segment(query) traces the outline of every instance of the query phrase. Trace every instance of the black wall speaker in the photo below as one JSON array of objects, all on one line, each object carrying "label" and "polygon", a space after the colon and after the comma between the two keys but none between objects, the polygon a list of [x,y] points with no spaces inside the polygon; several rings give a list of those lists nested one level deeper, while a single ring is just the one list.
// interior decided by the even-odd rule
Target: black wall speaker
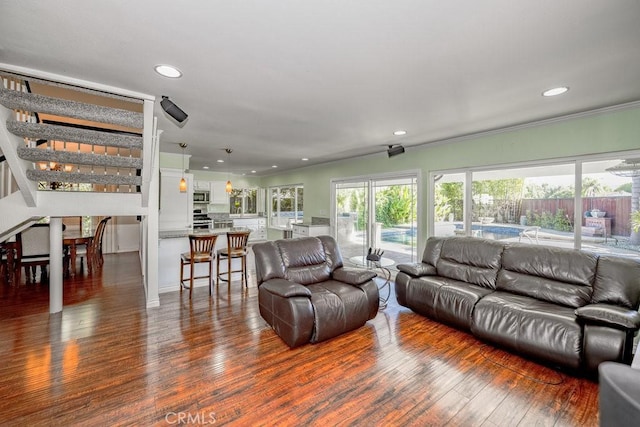
[{"label": "black wall speaker", "polygon": [[162,100],[160,103],[164,111],[181,124],[188,116],[186,113],[170,100],[169,100],[167,96],[162,96]]},{"label": "black wall speaker", "polygon": [[394,146],[390,145],[387,151],[388,155],[388,157],[391,157],[404,153],[405,151],[404,147],[401,145]]}]

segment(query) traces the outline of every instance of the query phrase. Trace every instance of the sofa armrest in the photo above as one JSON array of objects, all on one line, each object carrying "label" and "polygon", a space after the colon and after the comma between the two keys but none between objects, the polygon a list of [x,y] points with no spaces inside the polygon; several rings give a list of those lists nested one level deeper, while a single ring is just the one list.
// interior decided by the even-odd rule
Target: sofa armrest
[{"label": "sofa armrest", "polygon": [[283,279],[271,279],[261,284],[260,288],[265,290],[275,295],[285,298],[295,297],[296,296],[311,297],[311,291],[306,286]]},{"label": "sofa armrest", "polygon": [[373,271],[364,269],[352,268],[348,268],[342,267],[333,271],[332,276],[333,279],[339,281],[349,284],[354,285],[360,285],[369,281],[376,277],[378,275]]},{"label": "sofa armrest", "polygon": [[402,272],[409,274],[410,276],[417,277],[432,275],[437,275],[437,272],[435,266],[425,263],[421,262],[419,263],[405,264],[401,264],[397,265],[397,269]]},{"label": "sofa armrest", "polygon": [[634,331],[640,329],[640,314],[637,310],[633,310],[628,308],[601,303],[596,303],[577,308],[575,311],[579,321],[586,323],[591,323],[602,324],[613,327],[617,329],[630,330]]}]

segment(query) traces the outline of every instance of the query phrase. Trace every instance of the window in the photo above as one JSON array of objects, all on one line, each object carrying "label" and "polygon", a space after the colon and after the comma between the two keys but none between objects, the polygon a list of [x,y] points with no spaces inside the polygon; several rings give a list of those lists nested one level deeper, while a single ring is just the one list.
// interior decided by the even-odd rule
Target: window
[{"label": "window", "polygon": [[287,227],[293,223],[298,223],[303,221],[303,185],[294,185],[292,186],[271,187],[269,190],[270,210],[270,226],[275,227]]},{"label": "window", "polygon": [[254,188],[245,188],[243,189],[233,189],[230,194],[229,198],[230,204],[230,214],[233,215],[258,214],[257,208],[258,204],[258,189]]},{"label": "window", "polygon": [[601,254],[610,254],[640,258],[640,235],[634,228],[633,212],[640,210],[640,153],[634,152],[622,156],[618,153],[614,155],[587,156],[577,160],[490,169],[486,168],[457,172],[440,172],[432,174],[432,209],[429,235],[440,236],[459,234],[515,242],[577,248]]}]

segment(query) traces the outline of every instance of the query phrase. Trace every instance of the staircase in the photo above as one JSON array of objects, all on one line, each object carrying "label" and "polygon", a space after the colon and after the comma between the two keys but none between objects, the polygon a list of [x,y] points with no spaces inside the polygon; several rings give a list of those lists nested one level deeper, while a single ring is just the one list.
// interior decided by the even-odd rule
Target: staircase
[{"label": "staircase", "polygon": [[[0,63],[0,242],[4,241],[42,217],[50,216],[52,222],[62,224],[62,216],[137,216],[140,220],[140,257],[147,307],[159,306],[158,287],[158,134],[154,115],[154,96],[13,65]],[[50,277],[51,313],[62,311],[62,270]],[[52,264],[62,265],[62,235],[52,235]]]},{"label": "staircase", "polygon": [[153,98],[146,96],[139,97],[102,90],[4,71],[0,67],[0,163],[4,160],[3,171],[8,168],[11,174],[0,173],[0,242],[29,224],[33,219],[49,215],[56,216],[89,215],[97,211],[101,215],[143,215],[147,213],[157,139],[153,116]]}]

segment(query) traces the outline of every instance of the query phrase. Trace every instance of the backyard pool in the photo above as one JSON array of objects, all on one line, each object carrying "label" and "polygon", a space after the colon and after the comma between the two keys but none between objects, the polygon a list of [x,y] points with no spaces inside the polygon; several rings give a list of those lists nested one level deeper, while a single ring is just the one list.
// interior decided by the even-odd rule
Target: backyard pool
[{"label": "backyard pool", "polygon": [[[483,237],[488,239],[499,240],[507,239],[517,237],[519,237],[520,233],[522,230],[521,228],[505,226],[485,225],[472,225],[472,231],[477,231],[473,236],[479,237]],[[461,229],[463,228],[462,224],[456,224],[456,229]]]},{"label": "backyard pool", "polygon": [[[486,225],[472,225],[472,228],[474,237],[482,237],[495,240],[500,240],[519,237],[522,228],[506,226]],[[416,228],[388,228],[382,230],[381,235],[382,241],[413,246],[416,242]],[[463,228],[462,224],[454,224],[459,231]]]},{"label": "backyard pool", "polygon": [[381,232],[381,237],[382,241],[395,243],[407,245],[411,246],[416,243],[416,228],[391,228],[389,229],[383,229]]}]

